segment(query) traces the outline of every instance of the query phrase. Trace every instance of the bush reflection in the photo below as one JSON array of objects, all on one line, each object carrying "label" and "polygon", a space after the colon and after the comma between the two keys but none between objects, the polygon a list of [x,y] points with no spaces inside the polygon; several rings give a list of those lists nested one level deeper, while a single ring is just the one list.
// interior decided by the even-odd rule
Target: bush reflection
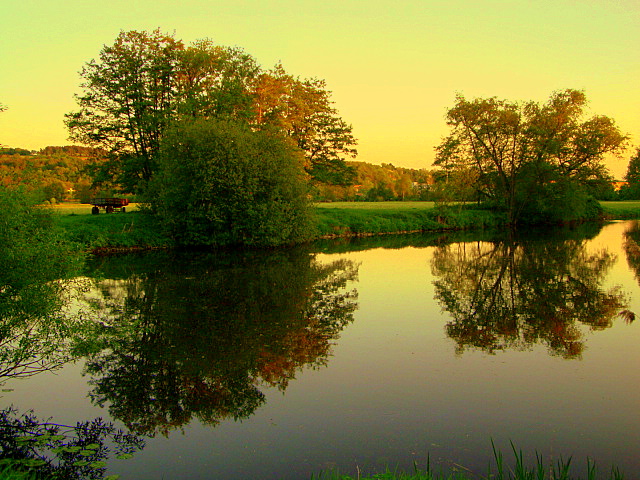
[{"label": "bush reflection", "polygon": [[358,266],[345,260],[320,265],[304,248],[283,251],[160,255],[135,266],[125,259],[111,259],[96,267],[94,272],[108,278],[97,282],[99,293],[90,300],[102,319],[97,325],[93,343],[84,346],[89,354],[86,369],[92,387],[91,396],[94,403],[108,406],[111,415],[122,421],[134,432],[147,435],[166,434],[196,418],[205,424],[214,425],[227,418],[240,419],[250,416],[265,400],[264,387],[273,386],[283,390],[302,367],[316,368],[327,363],[332,343],[349,322],[356,307],[356,291],[348,289],[348,283],[356,278]]}]

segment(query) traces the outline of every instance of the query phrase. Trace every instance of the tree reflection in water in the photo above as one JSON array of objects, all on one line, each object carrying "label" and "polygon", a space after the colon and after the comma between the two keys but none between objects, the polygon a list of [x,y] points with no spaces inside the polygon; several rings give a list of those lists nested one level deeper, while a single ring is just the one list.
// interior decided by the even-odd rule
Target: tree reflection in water
[{"label": "tree reflection in water", "polygon": [[[636,221],[631,223],[630,227],[624,234],[624,248],[628,264],[631,267],[635,274],[636,279],[640,282],[640,246],[638,242],[640,242],[640,223]],[[625,310],[622,315],[627,323],[632,323],[635,319],[635,315],[632,311]]]},{"label": "tree reflection in water", "polygon": [[551,353],[566,358],[579,358],[584,350],[584,326],[596,330],[608,328],[616,316],[625,314],[626,299],[618,287],[606,290],[602,286],[603,279],[616,257],[607,251],[591,252],[586,248],[585,237],[574,231],[571,238],[550,232],[542,238],[523,238],[511,237],[488,242],[474,242],[450,244],[437,249],[432,259],[432,272],[438,278],[435,282],[436,298],[453,319],[446,324],[446,332],[457,344],[456,352],[461,353],[468,348],[476,348],[492,353],[510,348],[527,349],[536,344],[545,344]]},{"label": "tree reflection in water", "polygon": [[[0,301],[0,386],[13,379],[35,376],[58,369],[78,356],[75,346],[88,340],[85,334],[94,323],[69,307],[76,291],[82,291],[82,279],[73,280],[82,265],[82,257],[55,228],[52,217],[45,210],[31,206],[22,192],[8,192],[0,189]],[[90,421],[81,421],[69,426],[56,424],[52,419],[40,419],[31,411],[21,412],[16,405],[0,407],[0,475],[4,478],[36,478],[101,479],[105,477],[107,460],[115,456],[130,456],[144,446],[144,440],[117,429],[113,425],[98,418]],[[3,389],[8,399],[12,399],[11,389]]]},{"label": "tree reflection in water", "polygon": [[85,372],[91,377],[93,403],[107,405],[112,416],[122,421],[134,432],[145,435],[168,434],[171,430],[186,425],[195,417],[207,425],[215,425],[227,418],[240,419],[250,416],[266,399],[261,387],[272,386],[284,390],[302,367],[318,367],[327,363],[332,343],[349,322],[356,307],[356,291],[347,289],[348,282],[357,278],[357,265],[344,260],[325,265],[318,262],[304,248],[272,252],[231,252],[192,255],[184,254],[165,254],[163,259],[132,271],[128,260],[112,260],[98,267],[98,271],[110,279],[97,282],[101,294],[92,302],[104,320],[96,328],[93,343],[85,346],[90,353]]}]

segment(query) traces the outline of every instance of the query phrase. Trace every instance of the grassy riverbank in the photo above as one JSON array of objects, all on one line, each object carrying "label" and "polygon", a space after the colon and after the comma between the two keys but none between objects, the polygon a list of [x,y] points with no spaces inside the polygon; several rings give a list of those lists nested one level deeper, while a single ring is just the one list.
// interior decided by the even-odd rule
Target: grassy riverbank
[{"label": "grassy riverbank", "polygon": [[317,234],[319,238],[350,236],[413,232],[476,229],[483,229],[497,227],[506,223],[506,216],[489,210],[475,209],[467,209],[462,206],[442,207],[436,207],[433,202],[360,202],[354,203],[341,202],[337,203],[318,204],[315,209]]},{"label": "grassy riverbank", "polygon": [[[468,210],[460,207],[438,208],[431,202],[403,202],[345,203],[318,204],[314,209],[316,225],[315,238],[326,238],[431,231],[484,229],[503,225],[506,217],[487,210]],[[153,218],[138,211],[135,205],[125,213],[90,215],[90,206],[74,204],[62,204],[51,207],[58,214],[60,226],[67,232],[69,239],[89,250],[108,253],[119,249],[156,248],[171,246],[172,242],[156,225]]]},{"label": "grassy riverbank", "polygon": [[62,214],[59,218],[59,225],[65,230],[67,238],[86,250],[107,252],[119,249],[131,250],[136,248],[147,249],[168,247],[172,244],[171,239],[164,235],[157,227],[152,217],[137,211],[132,212],[94,215],[88,214]]},{"label": "grassy riverbank", "polygon": [[610,219],[633,219],[640,218],[640,201],[602,201],[600,203],[604,211],[605,218]]},{"label": "grassy riverbank", "polygon": [[[507,217],[502,213],[456,205],[437,208],[433,202],[338,202],[317,204],[314,209],[316,222],[315,238],[327,238],[353,236],[364,236],[416,232],[434,232],[452,230],[481,230],[504,226]],[[104,252],[139,248],[144,249],[170,247],[173,241],[160,231],[152,218],[138,211],[134,204],[125,213],[90,215],[90,206],[75,204],[60,204],[51,208],[59,215],[60,224],[71,240],[88,250]],[[601,202],[606,219],[621,219],[640,218],[640,201]]]}]

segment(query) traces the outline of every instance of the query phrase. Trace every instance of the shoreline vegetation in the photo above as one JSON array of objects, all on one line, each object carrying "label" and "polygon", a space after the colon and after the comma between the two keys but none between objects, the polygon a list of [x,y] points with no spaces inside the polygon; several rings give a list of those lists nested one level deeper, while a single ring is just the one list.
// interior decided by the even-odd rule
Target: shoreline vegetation
[{"label": "shoreline vegetation", "polygon": [[571,472],[575,464],[572,457],[565,459],[561,457],[554,461],[546,461],[536,450],[535,455],[535,461],[525,461],[525,454],[510,441],[510,447],[513,458],[512,462],[506,459],[504,455],[491,439],[493,463],[488,465],[486,474],[475,473],[461,465],[453,464],[449,472],[435,472],[430,464],[430,460],[428,456],[426,469],[421,469],[414,461],[413,472],[408,472],[397,469],[393,470],[387,469],[382,473],[362,474],[358,467],[356,477],[331,470],[322,472],[318,475],[312,475],[310,480],[470,480],[474,479],[487,480],[595,480],[599,479],[616,480],[623,480],[626,476],[615,466],[611,466],[609,470],[601,475],[595,462],[591,458],[586,458],[586,468],[583,475],[576,476]]},{"label": "shoreline vegetation", "polygon": [[[322,203],[314,205],[315,232],[310,241],[326,239],[453,231],[479,231],[505,227],[509,222],[505,213],[466,204],[437,205],[433,202],[392,202],[346,202]],[[55,213],[68,239],[75,243],[82,250],[98,255],[126,253],[157,249],[174,248],[173,240],[160,229],[154,216],[142,213],[135,204],[125,213],[90,215],[90,205],[78,204],[58,204],[49,208]],[[600,216],[583,221],[608,221],[640,218],[640,201],[609,201],[600,203],[602,210]]]},{"label": "shoreline vegetation", "polygon": [[[488,467],[486,473],[480,474],[475,473],[460,465],[454,465],[449,472],[436,471],[432,468],[428,458],[426,469],[421,469],[415,462],[412,471],[407,472],[396,468],[392,470],[388,467],[384,472],[378,473],[363,474],[357,466],[355,476],[341,473],[336,470],[326,470],[316,474],[311,473],[310,480],[476,480],[570,480],[624,480],[625,476],[617,467],[613,466],[601,474],[595,462],[591,458],[586,458],[586,467],[584,475],[574,475],[572,469],[575,464],[572,457],[565,459],[561,458],[555,461],[546,462],[540,454],[536,453],[534,463],[526,463],[524,453],[511,444],[511,450],[514,457],[510,463],[492,441],[493,462]],[[10,464],[0,467],[0,480],[32,480],[40,477],[30,468],[22,469]],[[110,475],[104,479],[117,479],[120,475]]]}]

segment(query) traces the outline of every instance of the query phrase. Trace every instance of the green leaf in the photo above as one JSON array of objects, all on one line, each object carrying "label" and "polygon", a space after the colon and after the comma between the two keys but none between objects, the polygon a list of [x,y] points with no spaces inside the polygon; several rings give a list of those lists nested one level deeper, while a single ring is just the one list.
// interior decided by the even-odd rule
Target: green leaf
[{"label": "green leaf", "polygon": [[117,459],[129,459],[133,457],[133,454],[127,453],[123,454],[121,454],[116,456]]},{"label": "green leaf", "polygon": [[87,450],[96,450],[100,448],[100,445],[95,443],[91,443],[93,444],[86,445],[84,448]]},{"label": "green leaf", "polygon": [[82,447],[78,446],[72,446],[68,447],[65,447],[66,451],[72,453],[76,453],[82,450]]},{"label": "green leaf", "polygon": [[32,460],[25,461],[24,464],[25,466],[30,467],[38,467],[46,464],[47,463],[43,460],[39,459],[30,459]]},{"label": "green leaf", "polygon": [[85,466],[89,464],[89,462],[85,460],[80,460],[73,463],[74,466]]},{"label": "green leaf", "polygon": [[117,474],[113,474],[103,478],[103,480],[118,480],[120,477],[121,476]]},{"label": "green leaf", "polygon": [[107,466],[107,463],[104,461],[94,461],[89,464],[90,467],[95,468],[103,468]]},{"label": "green leaf", "polygon": [[92,450],[82,450],[78,453],[83,456],[92,456],[96,454],[96,451]]}]

